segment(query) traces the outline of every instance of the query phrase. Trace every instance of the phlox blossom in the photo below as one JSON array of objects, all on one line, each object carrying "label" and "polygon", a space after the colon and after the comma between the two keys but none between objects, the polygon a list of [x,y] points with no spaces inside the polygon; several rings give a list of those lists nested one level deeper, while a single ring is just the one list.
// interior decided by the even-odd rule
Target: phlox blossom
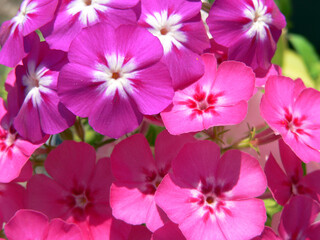
[{"label": "phlox blossom", "polygon": [[319,202],[320,202],[320,188],[319,184],[320,180],[320,170],[315,171],[304,176],[301,161],[283,141],[284,140],[279,140],[279,146],[281,158],[281,162],[283,166],[284,172],[280,167],[271,153],[265,167],[265,171],[268,181],[268,185],[272,193],[274,198],[279,204],[284,205],[290,200],[290,198],[296,195],[306,195],[310,197]]},{"label": "phlox blossom", "polygon": [[109,159],[105,158],[101,159],[96,163],[96,156],[94,148],[87,143],[70,141],[65,141],[60,145],[49,153],[44,165],[47,172],[50,177],[42,174],[36,174],[27,182],[27,207],[36,210],[40,211],[47,215],[49,219],[60,218],[69,223],[74,223],[80,227],[83,237],[87,240],[91,239],[100,240],[110,239],[123,240],[127,239],[130,231],[130,226],[119,220],[113,219],[109,202],[109,189],[112,182],[111,169]]},{"label": "phlox blossom", "polygon": [[122,24],[133,24],[137,21],[137,17],[135,11],[129,9],[136,5],[140,1],[136,0],[60,0],[60,3],[54,19],[48,24],[41,28],[43,34],[50,47],[51,48],[66,51],[68,50],[72,41],[81,31],[83,29],[101,22],[104,24],[111,24],[116,27]]},{"label": "phlox blossom", "polygon": [[251,97],[253,93],[255,81],[255,77],[253,71],[243,63],[232,61],[227,61],[218,66],[214,54],[203,54],[201,57],[205,65],[205,74],[197,81],[190,86],[184,89],[176,91],[173,99],[173,103],[160,114],[165,126],[171,134],[178,134],[199,131],[209,128],[213,126],[230,125],[240,123],[245,117],[247,113],[247,109],[248,101]]},{"label": "phlox blossom", "polygon": [[0,183],[7,183],[13,180],[18,177],[29,158],[36,149],[41,146],[43,142],[36,144],[31,143],[19,135],[12,125],[14,114],[11,112],[15,112],[16,110],[11,108],[10,112],[7,110],[3,99],[0,99],[0,173]]},{"label": "phlox blossom", "polygon": [[171,75],[174,89],[181,89],[191,84],[203,75],[204,71],[202,62],[199,56],[205,49],[209,48],[209,40],[207,36],[205,28],[200,15],[201,3],[200,1],[178,0],[141,0],[141,15],[139,20],[139,24],[147,29],[160,40],[164,50],[163,62],[166,63]]},{"label": "phlox blossom", "polygon": [[75,117],[60,101],[57,92],[57,87],[58,75],[63,65],[67,63],[67,57],[65,52],[54,50],[50,50],[46,42],[40,42],[38,37],[34,32],[34,40],[30,52],[22,61],[22,65],[18,65],[15,69],[15,79],[8,93],[8,107],[14,106],[19,108],[14,120],[14,127],[20,135],[32,142],[39,142],[48,134],[56,134],[61,132],[73,125]]},{"label": "phlox blossom", "polygon": [[113,138],[118,138],[125,134],[130,132],[137,128],[142,121],[144,114],[149,115],[157,114],[170,104],[173,96],[173,90],[170,75],[165,65],[159,62],[163,54],[162,47],[159,40],[146,30],[137,26],[123,25],[116,29],[106,24],[95,24],[97,25],[82,30],[72,43],[68,56],[70,62],[61,71],[59,77],[58,92],[62,102],[75,114],[81,117],[88,117],[90,125],[98,132]]},{"label": "phlox blossom", "polygon": [[112,170],[115,179],[110,190],[110,203],[115,217],[133,225],[145,223],[152,232],[159,228],[167,221],[167,217],[160,208],[156,206],[154,199],[154,195],[161,180],[170,171],[171,165],[171,161],[177,154],[183,145],[188,142],[197,141],[190,135],[172,136],[167,131],[163,131],[158,136],[155,143],[155,158],[153,158],[149,145],[145,137],[141,134],[136,134],[120,142],[115,148],[111,156]]},{"label": "phlox blossom", "polygon": [[176,158],[172,160],[172,171],[164,177],[157,190],[155,196],[156,203],[167,215],[171,221],[178,224],[181,231],[187,240],[203,240],[220,239],[236,240],[249,239],[261,234],[264,228],[264,223],[266,219],[266,214],[263,201],[255,198],[263,193],[266,188],[266,178],[257,160],[249,155],[238,150],[229,150],[220,157],[220,148],[214,143],[210,141],[199,141],[194,143],[188,143],[183,146]]},{"label": "phlox blossom", "polygon": [[30,41],[25,37],[53,19],[54,14],[58,1],[59,0],[24,0],[21,4],[20,8],[16,16],[10,20],[5,22],[1,25],[0,32],[0,43],[1,47],[0,56],[0,63],[9,67],[14,67],[27,53],[30,49],[29,48]]},{"label": "phlox blossom", "polygon": [[53,219],[49,222],[48,218],[43,214],[33,210],[29,210],[23,209],[16,212],[15,214],[5,226],[5,233],[8,239],[9,240],[23,240],[27,239],[40,240],[81,240],[83,239],[81,233],[80,229],[74,224],[67,223],[60,219]]},{"label": "phlox blossom", "polygon": [[286,23],[285,18],[281,13],[273,0],[216,0],[211,8],[207,22],[209,28],[214,40],[219,44],[228,48],[228,59],[233,60],[242,61],[254,69],[255,73],[259,75],[260,77],[266,74],[271,65],[271,61],[276,49],[276,44]]},{"label": "phlox blossom", "polygon": [[315,221],[320,212],[320,207],[318,203],[314,201],[310,198],[305,196],[294,196],[288,204],[284,206],[281,216],[280,225],[279,223],[278,231],[281,238],[285,240],[297,239],[301,239],[316,240],[320,239],[320,221]]},{"label": "phlox blossom", "polygon": [[311,88],[306,88],[301,80],[299,79],[295,81],[287,77],[277,76],[272,76],[268,78],[265,89],[265,94],[262,98],[260,108],[262,116],[271,128],[277,133],[281,135],[284,141],[302,161],[306,162],[315,161],[320,162],[320,121],[319,117],[320,107],[320,92]]}]

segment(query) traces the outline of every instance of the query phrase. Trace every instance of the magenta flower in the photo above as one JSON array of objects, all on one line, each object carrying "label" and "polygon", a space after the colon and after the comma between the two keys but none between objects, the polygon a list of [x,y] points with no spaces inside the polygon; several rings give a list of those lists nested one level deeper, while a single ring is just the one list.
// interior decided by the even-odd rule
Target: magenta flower
[{"label": "magenta flower", "polygon": [[169,0],[165,1],[161,0],[142,0],[141,5],[142,9],[139,24],[149,30],[154,36],[158,37],[163,47],[164,53],[164,57],[163,61],[168,66],[175,90],[186,87],[203,75],[203,64],[198,54],[200,54],[206,49],[210,47],[209,40],[207,36],[205,28],[200,16],[201,2],[182,0]]},{"label": "magenta flower", "polygon": [[320,203],[320,188],[319,184],[320,178],[320,170],[315,171],[304,176],[303,175],[303,171],[301,161],[281,139],[279,142],[279,146],[282,164],[285,171],[282,170],[276,161],[272,154],[270,156],[265,166],[265,171],[267,178],[269,187],[272,193],[274,198],[279,204],[284,205],[288,202],[290,198],[296,195],[307,195]]},{"label": "magenta flower", "polygon": [[25,188],[20,185],[16,183],[10,182],[12,183],[0,183],[0,228],[2,229],[3,224],[4,222],[8,222],[13,215],[20,209],[25,208],[26,191]]},{"label": "magenta flower", "polygon": [[58,91],[62,102],[76,115],[89,118],[89,123],[97,132],[114,138],[118,138],[138,127],[143,118],[143,114],[150,115],[157,114],[171,103],[173,95],[171,79],[168,71],[164,64],[160,63],[163,52],[160,41],[142,27],[123,25],[115,30],[107,25],[99,24],[92,27],[84,29],[73,42],[68,55],[70,62],[62,70],[59,77]]},{"label": "magenta flower", "polygon": [[50,23],[42,28],[41,29],[47,42],[51,48],[66,51],[68,50],[72,41],[81,31],[83,29],[101,22],[105,24],[111,24],[116,27],[122,24],[132,24],[137,21],[137,17],[134,11],[128,9],[134,6],[140,1],[137,0],[61,0],[55,19]]},{"label": "magenta flower", "polygon": [[14,126],[18,133],[25,138],[33,142],[39,142],[48,134],[56,134],[61,132],[73,125],[75,117],[70,111],[68,111],[60,101],[57,92],[57,83],[59,71],[65,63],[67,63],[66,53],[60,51],[50,50],[45,42],[40,42],[35,33],[34,42],[31,50],[27,57],[23,59],[23,65],[18,65],[15,70],[16,79],[9,91],[8,100],[9,108],[14,105],[14,108],[18,107],[19,109],[14,120]]},{"label": "magenta flower", "polygon": [[305,87],[300,79],[295,81],[287,77],[275,76],[270,76],[266,84],[265,94],[262,98],[260,107],[262,116],[273,130],[281,135],[285,143],[290,146],[296,155],[304,162],[316,161],[320,162],[320,121],[319,117],[320,107],[320,93],[314,89]]},{"label": "magenta flower", "polygon": [[265,227],[264,230],[261,235],[256,237],[250,240],[280,240],[282,239],[278,237],[270,227]]},{"label": "magenta flower", "polygon": [[320,221],[316,222],[317,215],[320,213],[320,209],[319,204],[314,201],[310,198],[305,196],[294,196],[291,200],[284,208],[282,212],[280,224],[278,229],[280,237],[285,240],[297,239],[301,239],[316,240],[320,239]]},{"label": "magenta flower", "polygon": [[111,169],[109,159],[105,158],[99,160],[96,164],[96,157],[94,148],[87,144],[82,142],[65,141],[49,154],[45,162],[45,166],[46,170],[51,177],[41,174],[34,175],[28,182],[27,186],[28,200],[28,207],[42,212],[50,218],[61,218],[69,223],[74,223],[79,226],[85,239],[103,240],[109,237],[112,239],[127,239],[130,231],[130,226],[121,221],[117,220],[112,217],[111,209],[109,203],[109,189],[112,182]]},{"label": "magenta flower", "polygon": [[53,19],[54,14],[58,1],[59,0],[24,0],[21,5],[19,10],[16,16],[12,19],[3,23],[0,29],[0,43],[1,47],[0,56],[0,64],[2,64],[11,67],[15,67],[22,58],[26,56],[27,52],[30,50],[29,47],[30,42],[25,37],[47,23]]},{"label": "magenta flower", "polygon": [[264,223],[266,219],[266,214],[264,204],[262,200],[253,198],[262,194],[266,188],[266,179],[258,161],[249,155],[236,150],[227,151],[220,159],[220,149],[215,143],[208,141],[197,141],[199,142],[186,144],[181,150],[178,155],[172,162],[172,173],[167,174],[160,184],[155,195],[155,201],[173,222],[178,224],[181,231],[188,240],[208,240],[215,236],[215,239],[237,239],[235,240],[248,239],[260,235],[264,228]]},{"label": "magenta flower", "polygon": [[[41,146],[43,142],[39,144],[33,144],[21,137],[12,126],[12,115],[6,110],[3,99],[0,99],[0,173],[0,183],[7,183],[13,180],[18,177],[29,158],[36,149]],[[10,110],[15,111],[14,108]]]},{"label": "magenta flower", "polygon": [[265,74],[271,65],[271,61],[276,49],[276,44],[281,34],[281,30],[285,27],[286,23],[285,19],[274,2],[271,0],[216,0],[211,8],[207,22],[211,33],[215,41],[219,44],[228,47],[228,60],[234,60],[241,61],[252,67],[258,75],[265,75]]},{"label": "magenta flower", "polygon": [[60,219],[54,219],[49,222],[48,218],[43,214],[39,212],[31,210],[27,210],[23,209],[16,212],[16,213],[5,226],[5,233],[8,239],[9,240],[23,240],[27,239],[42,240],[57,240],[55,239],[64,240],[83,240],[80,229],[74,224],[67,223]]},{"label": "magenta flower", "polygon": [[183,145],[188,142],[196,141],[191,135],[171,136],[167,131],[163,131],[157,137],[155,145],[155,160],[153,157],[148,142],[142,134],[136,134],[120,142],[115,148],[111,156],[112,170],[115,180],[110,189],[110,203],[115,217],[134,225],[145,223],[152,232],[159,228],[167,221],[167,217],[160,208],[156,206],[154,199],[154,195],[157,188],[163,177],[167,174],[171,167],[171,161],[177,154]]},{"label": "magenta flower", "polygon": [[247,113],[247,103],[253,93],[255,78],[253,71],[243,63],[231,61],[224,62],[217,68],[217,64],[216,59],[213,54],[203,54],[202,58],[205,65],[205,74],[196,82],[185,89],[176,91],[171,105],[160,114],[165,126],[171,134],[179,134],[187,132],[194,132],[209,128],[213,126],[230,125],[240,123],[245,117]]}]

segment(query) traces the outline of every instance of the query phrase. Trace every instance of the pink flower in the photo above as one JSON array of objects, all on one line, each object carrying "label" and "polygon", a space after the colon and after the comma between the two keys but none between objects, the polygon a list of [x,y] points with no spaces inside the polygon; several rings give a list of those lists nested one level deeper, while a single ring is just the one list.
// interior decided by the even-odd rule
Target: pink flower
[{"label": "pink flower", "polygon": [[49,222],[48,218],[43,214],[39,212],[31,210],[27,210],[23,209],[16,212],[16,213],[5,226],[5,233],[8,239],[9,240],[23,240],[27,239],[46,240],[57,240],[55,239],[64,240],[83,240],[80,229],[76,225],[67,223],[59,219],[54,219]]},{"label": "pink flower", "polygon": [[320,213],[320,209],[319,204],[314,201],[310,198],[305,196],[294,196],[291,200],[284,208],[282,212],[280,224],[278,229],[280,237],[285,240],[294,239],[305,239],[316,240],[320,239],[320,222],[315,222],[316,217]]},{"label": "pink flower", "polygon": [[252,67],[259,76],[264,76],[271,65],[271,61],[276,49],[276,44],[281,34],[281,30],[285,27],[286,23],[285,19],[274,2],[271,0],[216,0],[211,9],[207,21],[209,28],[214,40],[219,44],[228,48],[228,60],[234,60],[241,61]]},{"label": "pink flower", "polygon": [[25,138],[33,142],[38,142],[48,134],[56,134],[61,132],[73,125],[75,117],[71,112],[67,110],[61,102],[57,94],[57,82],[59,72],[63,65],[67,63],[67,54],[61,51],[50,50],[48,46],[45,42],[40,42],[35,33],[33,44],[30,53],[22,60],[23,65],[18,65],[15,70],[16,79],[9,91],[8,102],[9,107],[16,104],[13,108],[18,107],[19,109],[14,120],[14,126],[18,133]]},{"label": "pink flower", "polygon": [[96,157],[94,148],[87,144],[82,142],[65,141],[49,154],[45,162],[45,168],[51,178],[42,174],[35,175],[29,180],[27,185],[28,201],[28,207],[42,212],[50,218],[61,218],[69,223],[74,223],[79,226],[85,239],[103,240],[111,236],[118,240],[127,239],[130,231],[130,226],[121,221],[117,220],[112,217],[111,209],[109,205],[109,190],[112,180],[109,158],[100,159],[96,164]]},{"label": "pink flower", "polygon": [[42,28],[41,29],[46,40],[51,48],[66,51],[68,50],[72,41],[81,31],[83,29],[101,22],[105,24],[111,24],[116,27],[122,24],[132,24],[137,21],[137,17],[134,11],[128,9],[134,6],[140,1],[137,0],[61,0],[59,7],[54,20]]},{"label": "pink flower", "polygon": [[280,139],[279,144],[281,159],[285,173],[279,166],[272,154],[270,155],[265,167],[265,171],[267,178],[269,187],[275,199],[279,204],[284,205],[292,196],[297,195],[307,195],[320,203],[320,188],[319,184],[320,178],[320,170],[315,171],[304,176],[303,175],[303,170],[301,165],[301,161],[284,142]]},{"label": "pink flower", "polygon": [[3,23],[0,30],[0,43],[1,47],[0,56],[0,64],[2,64],[10,67],[14,67],[27,53],[30,49],[29,48],[30,41],[25,37],[47,23],[52,20],[58,1],[59,0],[24,0],[21,5],[19,10],[16,16],[12,19]]},{"label": "pink flower", "polygon": [[20,185],[16,183],[10,182],[12,183],[0,183],[0,228],[1,230],[4,222],[8,222],[13,215],[14,215],[16,211],[25,207],[26,192],[25,188]]},{"label": "pink flower", "polygon": [[163,54],[162,48],[159,40],[142,27],[123,25],[115,30],[108,25],[98,24],[92,27],[84,29],[73,42],[68,55],[70,62],[61,71],[59,77],[58,91],[62,102],[76,115],[89,118],[89,124],[98,132],[113,138],[118,138],[138,127],[142,120],[144,114],[148,115],[157,114],[170,104],[173,96],[173,92],[170,75],[165,65],[159,62]]},{"label": "pink flower", "polygon": [[275,76],[270,76],[266,84],[265,94],[262,98],[260,107],[262,116],[273,130],[281,135],[285,143],[290,146],[296,155],[304,162],[315,161],[320,162],[320,122],[319,118],[320,106],[320,93],[314,89],[305,87],[300,79],[295,81],[287,77]]},{"label": "pink flower", "polygon": [[[3,99],[0,99],[0,173],[0,183],[7,183],[13,180],[19,176],[24,165],[25,165],[29,158],[36,149],[41,146],[44,140],[38,144],[33,144],[21,137],[12,126],[13,116],[6,109]],[[15,111],[14,109],[11,110]]]},{"label": "pink flower", "polygon": [[220,159],[220,149],[215,143],[208,141],[197,141],[199,142],[186,144],[181,150],[178,155],[172,162],[172,172],[166,175],[160,184],[155,195],[155,200],[157,204],[167,215],[173,222],[178,224],[181,231],[188,240],[208,240],[215,236],[215,239],[234,239],[238,240],[245,239],[249,239],[255,236],[260,235],[264,228],[264,223],[266,219],[266,214],[264,204],[262,200],[253,198],[260,195],[265,191],[266,185],[266,180],[263,172],[257,160],[245,153],[235,150],[227,151]]},{"label": "pink flower", "polygon": [[173,84],[174,90],[183,88],[191,84],[203,75],[204,71],[202,62],[198,54],[201,54],[205,49],[209,48],[209,40],[207,36],[205,28],[200,16],[201,2],[182,0],[169,0],[165,1],[161,0],[142,0],[141,5],[142,9],[139,24],[147,29],[155,36],[159,38],[164,50],[164,56],[163,60],[169,69]]},{"label": "pink flower", "polygon": [[163,177],[167,174],[171,167],[171,161],[177,154],[183,145],[188,142],[196,141],[191,135],[171,136],[167,131],[163,131],[157,137],[155,145],[155,160],[150,150],[148,142],[142,134],[136,134],[120,142],[115,148],[111,156],[112,170],[115,180],[110,189],[110,203],[115,217],[134,225],[145,223],[150,230],[154,231],[163,225],[167,218],[163,211],[156,206],[154,199],[154,194]]},{"label": "pink flower", "polygon": [[261,235],[254,238],[251,240],[280,240],[282,239],[278,237],[273,231],[270,227],[265,227],[265,228]]},{"label": "pink flower", "polygon": [[161,113],[164,124],[171,134],[179,134],[187,132],[194,132],[209,128],[213,126],[230,125],[240,123],[245,117],[247,113],[247,102],[253,94],[255,77],[251,69],[242,63],[232,61],[224,62],[217,68],[217,64],[216,59],[213,54],[203,54],[202,58],[205,64],[205,74],[196,82],[185,89],[176,91],[171,105]]}]

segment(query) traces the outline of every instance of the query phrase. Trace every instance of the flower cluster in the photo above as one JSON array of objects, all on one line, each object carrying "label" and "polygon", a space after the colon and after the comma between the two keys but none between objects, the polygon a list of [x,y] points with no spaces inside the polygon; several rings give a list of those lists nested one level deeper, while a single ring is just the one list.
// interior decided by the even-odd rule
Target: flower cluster
[{"label": "flower cluster", "polygon": [[[316,217],[320,212],[320,133],[320,91],[306,87],[301,79],[294,80],[282,75],[281,67],[271,63],[279,39],[286,24],[285,18],[272,0],[215,0],[213,4],[203,3],[199,0],[24,0],[16,16],[2,24],[0,30],[0,64],[13,68],[5,81],[6,99],[0,99],[0,213],[1,237],[11,240],[30,239],[109,240],[156,240],[173,239],[178,240],[315,239],[320,239],[320,224]],[[279,207],[278,214],[271,213],[266,207],[269,200]]]}]

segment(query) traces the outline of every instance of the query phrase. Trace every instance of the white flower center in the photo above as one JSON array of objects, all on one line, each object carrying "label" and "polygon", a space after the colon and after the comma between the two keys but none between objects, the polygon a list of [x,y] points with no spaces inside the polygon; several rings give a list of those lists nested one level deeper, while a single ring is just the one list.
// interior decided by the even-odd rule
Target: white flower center
[{"label": "white flower center", "polygon": [[115,93],[117,89],[119,93],[122,97],[127,97],[127,94],[133,92],[132,82],[130,79],[134,78],[135,74],[133,72],[136,68],[136,66],[133,59],[132,59],[125,63],[124,61],[125,59],[122,55],[112,54],[110,55],[106,55],[107,65],[101,64],[100,63],[96,65],[96,69],[93,73],[95,80],[99,82],[104,80],[103,90],[107,96],[116,94]]},{"label": "white flower center", "polygon": [[37,6],[37,2],[35,1],[31,2],[27,0],[23,1],[17,14],[12,20],[13,26],[11,30],[11,33],[13,33],[18,26],[20,31],[21,31],[23,27],[24,24],[29,17],[28,18],[28,14],[31,14],[37,11],[35,9]]},{"label": "white flower center", "polygon": [[152,15],[147,15],[146,21],[152,28],[148,29],[151,33],[159,39],[164,49],[164,54],[169,53],[174,45],[178,48],[182,47],[182,43],[187,41],[187,36],[180,30],[183,25],[180,22],[182,18],[179,14],[172,14],[168,16],[168,11],[163,11],[160,13],[156,12]]},{"label": "white flower center", "polygon": [[79,13],[79,19],[83,26],[88,26],[94,23],[99,20],[99,17],[97,11],[104,12],[108,10],[108,7],[104,5],[110,2],[110,0],[73,0],[67,7],[67,12],[71,15],[73,16]]},{"label": "white flower center", "polygon": [[266,13],[267,11],[267,6],[264,6],[262,2],[259,0],[252,0],[254,7],[248,6],[247,7],[244,12],[244,15],[252,21],[250,22],[244,26],[244,30],[248,32],[246,33],[248,37],[252,38],[256,36],[261,39],[265,39],[267,35],[267,33],[266,29],[269,29],[269,24],[273,23],[272,22],[272,16],[270,13]]},{"label": "white flower center", "polygon": [[53,80],[51,76],[49,75],[44,76],[48,71],[49,70],[45,67],[40,65],[36,69],[35,62],[31,61],[29,61],[27,67],[27,73],[22,78],[22,83],[25,87],[25,97],[26,95],[25,101],[30,100],[28,99],[32,98],[33,105],[35,106],[40,104],[42,100],[40,92],[46,92],[50,91],[49,87]]}]

